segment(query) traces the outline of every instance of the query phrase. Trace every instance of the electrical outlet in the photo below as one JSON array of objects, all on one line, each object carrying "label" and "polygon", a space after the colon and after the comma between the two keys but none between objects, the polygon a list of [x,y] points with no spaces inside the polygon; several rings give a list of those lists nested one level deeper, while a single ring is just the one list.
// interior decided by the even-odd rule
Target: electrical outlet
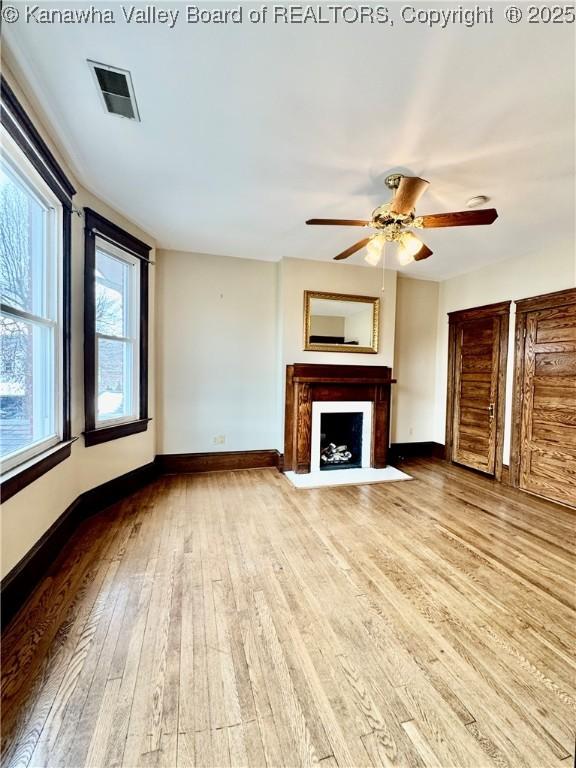
[{"label": "electrical outlet", "polygon": [[213,437],[213,444],[217,445],[221,445],[225,444],[225,435],[218,435]]},{"label": "electrical outlet", "polygon": [[413,434],[413,428],[411,428],[413,427],[409,428],[409,436],[412,436]]}]

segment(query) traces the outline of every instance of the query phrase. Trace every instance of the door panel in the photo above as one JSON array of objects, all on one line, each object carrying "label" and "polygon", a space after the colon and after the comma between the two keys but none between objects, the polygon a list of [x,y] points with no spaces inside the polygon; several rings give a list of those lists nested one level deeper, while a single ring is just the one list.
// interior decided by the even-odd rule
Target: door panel
[{"label": "door panel", "polygon": [[525,337],[523,353],[523,379],[521,383],[520,455],[519,484],[521,488],[547,497],[551,499],[576,506],[576,304],[525,312]]},{"label": "door panel", "polygon": [[556,343],[566,341],[571,341],[576,342],[576,328],[573,323],[572,310],[568,307],[560,307],[548,310],[548,317],[541,319],[537,326],[537,334],[536,339],[537,343],[545,343],[549,342]]},{"label": "door panel", "polygon": [[464,320],[456,324],[454,395],[454,410],[452,461],[493,474],[495,470],[496,442],[495,420],[497,407],[500,341],[500,317],[483,318]]},{"label": "door panel", "polygon": [[[574,353],[570,351],[565,352],[562,348],[557,351],[547,351],[551,344],[546,344],[546,352],[535,352],[535,375],[543,377],[551,377],[576,375],[576,361]],[[538,342],[535,342],[535,350],[539,346]],[[574,345],[568,343],[569,347]]]},{"label": "door panel", "polygon": [[535,384],[534,397],[534,409],[544,409],[549,413],[554,410],[563,410],[567,408],[573,409],[576,408],[576,389],[562,386],[548,386],[545,384]]}]

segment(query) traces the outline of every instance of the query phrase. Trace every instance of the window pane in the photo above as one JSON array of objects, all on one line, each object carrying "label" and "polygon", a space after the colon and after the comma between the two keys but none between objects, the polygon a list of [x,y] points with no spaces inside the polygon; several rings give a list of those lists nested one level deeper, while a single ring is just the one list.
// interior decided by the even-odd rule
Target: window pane
[{"label": "window pane", "polygon": [[97,418],[101,420],[118,419],[132,415],[132,375],[133,367],[132,363],[133,345],[129,342],[98,338],[98,391]]},{"label": "window pane", "polygon": [[0,423],[1,431],[0,444],[2,457],[6,456],[52,436],[56,433],[54,409],[54,329],[0,315]]},{"label": "window pane", "polygon": [[47,247],[47,221],[48,211],[31,193],[21,180],[14,174],[6,163],[2,162],[0,166],[0,290],[3,302],[36,315],[47,317],[49,311],[47,299],[46,261]]},{"label": "window pane", "polygon": [[128,336],[128,290],[131,266],[101,251],[96,251],[96,329],[98,333],[115,336]]}]

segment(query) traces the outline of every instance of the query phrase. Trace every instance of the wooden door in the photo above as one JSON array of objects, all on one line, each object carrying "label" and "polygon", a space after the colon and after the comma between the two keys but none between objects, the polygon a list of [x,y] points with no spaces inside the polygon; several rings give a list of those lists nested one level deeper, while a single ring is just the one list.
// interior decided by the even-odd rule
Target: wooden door
[{"label": "wooden door", "polygon": [[504,410],[506,361],[508,341],[508,322],[510,302],[493,305],[449,314],[450,330],[447,434],[447,457],[457,463],[500,477],[502,469],[502,445]]},{"label": "wooden door", "polygon": [[517,436],[515,456],[517,485],[521,488],[553,500],[576,506],[576,289],[518,303],[517,324],[517,382],[515,404],[518,412],[515,420]]}]

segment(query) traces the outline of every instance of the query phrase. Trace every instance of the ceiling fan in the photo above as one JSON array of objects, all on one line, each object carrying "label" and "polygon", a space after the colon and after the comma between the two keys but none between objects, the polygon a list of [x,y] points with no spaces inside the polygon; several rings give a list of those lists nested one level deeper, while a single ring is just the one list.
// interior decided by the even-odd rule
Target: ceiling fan
[{"label": "ceiling fan", "polygon": [[335,260],[343,260],[365,247],[368,249],[364,260],[375,266],[379,263],[385,242],[397,242],[399,247],[399,260],[402,265],[428,258],[433,253],[409,228],[430,228],[492,224],[498,216],[496,209],[483,209],[416,216],[414,210],[416,203],[430,183],[422,178],[391,173],[385,180],[386,186],[395,192],[392,200],[376,208],[373,212],[370,220],[312,218],[305,222],[309,225],[328,225],[368,227],[376,229],[376,233],[359,241],[334,257]]}]

